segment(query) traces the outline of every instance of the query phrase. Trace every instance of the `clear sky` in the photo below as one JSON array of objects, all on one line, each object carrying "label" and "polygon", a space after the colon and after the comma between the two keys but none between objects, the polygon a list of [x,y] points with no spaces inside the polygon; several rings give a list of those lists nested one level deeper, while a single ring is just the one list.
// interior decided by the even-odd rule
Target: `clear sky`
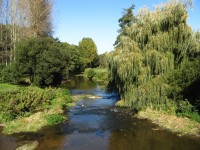
[{"label": "clear sky", "polygon": [[[136,7],[134,11],[136,13],[139,8],[146,6],[152,8],[156,5],[166,1],[167,0],[55,0],[54,13],[53,18],[54,16],[54,37],[58,37],[62,42],[69,42],[67,43],[78,45],[79,41],[81,41],[83,37],[89,37],[93,39],[97,46],[99,54],[103,53],[107,51],[113,50],[113,44],[118,34],[117,31],[119,28],[118,23],[118,19],[122,16],[123,8],[128,8],[134,3]],[[200,29],[200,0],[194,0],[194,6],[192,10],[189,10],[189,18],[188,22],[194,30]]]}]

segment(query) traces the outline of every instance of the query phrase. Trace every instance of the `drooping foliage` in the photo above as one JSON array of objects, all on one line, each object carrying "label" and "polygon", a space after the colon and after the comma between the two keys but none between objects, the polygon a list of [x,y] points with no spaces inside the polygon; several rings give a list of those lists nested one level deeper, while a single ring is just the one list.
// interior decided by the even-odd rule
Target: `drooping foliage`
[{"label": "drooping foliage", "polygon": [[[187,21],[188,13],[187,15],[186,5],[179,1],[171,1],[164,4],[157,6],[153,12],[147,8],[143,8],[138,12],[137,16],[133,16],[137,21],[131,23],[131,25],[127,26],[123,29],[124,34],[120,36],[120,44],[114,51],[109,59],[109,66],[112,79],[110,83],[120,94],[128,106],[139,109],[149,107],[157,109],[163,109],[175,111],[177,107],[177,103],[180,99],[178,97],[183,89],[180,85],[176,84],[176,86],[172,85],[175,72],[179,72],[180,70],[184,70],[186,65],[191,62],[199,56],[199,50],[198,34],[193,33],[192,29],[188,26]],[[173,90],[176,87],[177,91]],[[173,79],[171,82],[169,78]],[[188,84],[192,82],[191,80]]]}]

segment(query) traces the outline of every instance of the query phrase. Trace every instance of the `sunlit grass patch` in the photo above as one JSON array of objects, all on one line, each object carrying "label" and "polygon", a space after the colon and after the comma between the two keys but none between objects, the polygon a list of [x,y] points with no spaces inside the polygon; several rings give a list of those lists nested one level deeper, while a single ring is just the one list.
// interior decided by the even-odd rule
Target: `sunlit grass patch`
[{"label": "sunlit grass patch", "polygon": [[159,125],[159,126],[169,130],[180,135],[184,135],[188,134],[193,135],[200,135],[200,124],[197,122],[188,118],[178,117],[175,115],[165,113],[167,112],[162,111],[158,111],[152,110],[148,108],[144,111],[140,111],[137,115],[138,118],[143,119],[148,119],[152,121],[154,123]]}]

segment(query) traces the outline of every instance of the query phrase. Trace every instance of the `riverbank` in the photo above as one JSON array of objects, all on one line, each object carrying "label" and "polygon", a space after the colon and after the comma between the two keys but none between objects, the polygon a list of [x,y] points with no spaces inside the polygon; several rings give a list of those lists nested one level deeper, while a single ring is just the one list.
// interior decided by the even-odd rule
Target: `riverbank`
[{"label": "riverbank", "polygon": [[64,115],[64,111],[74,104],[68,90],[64,89],[48,88],[42,89],[35,87],[22,87],[15,85],[4,84],[0,84],[0,94],[1,92],[0,98],[1,102],[0,107],[0,123],[3,127],[2,133],[7,134],[11,134],[23,132],[36,132],[45,126],[52,125],[62,122],[68,118]]},{"label": "riverbank", "polygon": [[181,136],[183,135],[187,135],[187,134],[196,136],[200,136],[200,124],[197,122],[185,117],[184,118],[180,117],[175,116],[177,115],[172,115],[165,113],[167,112],[153,110],[148,108],[144,111],[142,111],[138,112],[137,117],[137,118],[142,119],[146,119],[150,120],[154,123],[161,127],[162,128],[166,129],[174,133],[176,133]]},{"label": "riverbank", "polygon": [[[174,114],[170,114],[166,112],[162,111],[153,110],[149,108],[148,108],[145,110],[139,111],[136,115],[137,118],[142,119],[147,119],[151,121],[156,124],[162,128],[166,129],[181,136],[183,135],[190,134],[188,135],[200,136],[200,123],[197,122],[197,121],[184,117],[177,117],[174,112]],[[124,101],[125,100],[119,100],[115,105],[118,107],[128,107]]]}]

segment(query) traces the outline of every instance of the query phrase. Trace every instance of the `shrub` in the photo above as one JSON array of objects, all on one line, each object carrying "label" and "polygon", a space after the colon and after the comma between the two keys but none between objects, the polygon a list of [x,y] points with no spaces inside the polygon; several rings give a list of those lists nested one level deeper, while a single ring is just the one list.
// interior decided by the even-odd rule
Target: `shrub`
[{"label": "shrub", "polygon": [[[1,92],[0,99],[1,103],[0,104],[0,122],[1,122],[5,121],[10,119],[9,118],[13,119],[17,117],[30,115],[32,113],[46,109],[50,109],[55,102],[53,101],[56,99],[63,99],[61,100],[59,105],[63,106],[67,104],[67,103],[71,101],[68,90],[57,89],[53,88],[44,88],[46,89],[35,88],[31,87],[33,88],[24,88],[6,92]],[[12,115],[7,119],[6,118],[7,114],[8,114]]]},{"label": "shrub", "polygon": [[20,82],[21,74],[19,70],[18,71],[17,67],[18,69],[17,64],[13,63],[15,64],[13,64],[9,66],[4,67],[1,71],[0,74],[0,82],[3,83],[11,83],[15,84]]},{"label": "shrub", "polygon": [[96,74],[94,70],[90,69],[87,74],[87,77],[92,80],[92,79],[95,75]]}]

